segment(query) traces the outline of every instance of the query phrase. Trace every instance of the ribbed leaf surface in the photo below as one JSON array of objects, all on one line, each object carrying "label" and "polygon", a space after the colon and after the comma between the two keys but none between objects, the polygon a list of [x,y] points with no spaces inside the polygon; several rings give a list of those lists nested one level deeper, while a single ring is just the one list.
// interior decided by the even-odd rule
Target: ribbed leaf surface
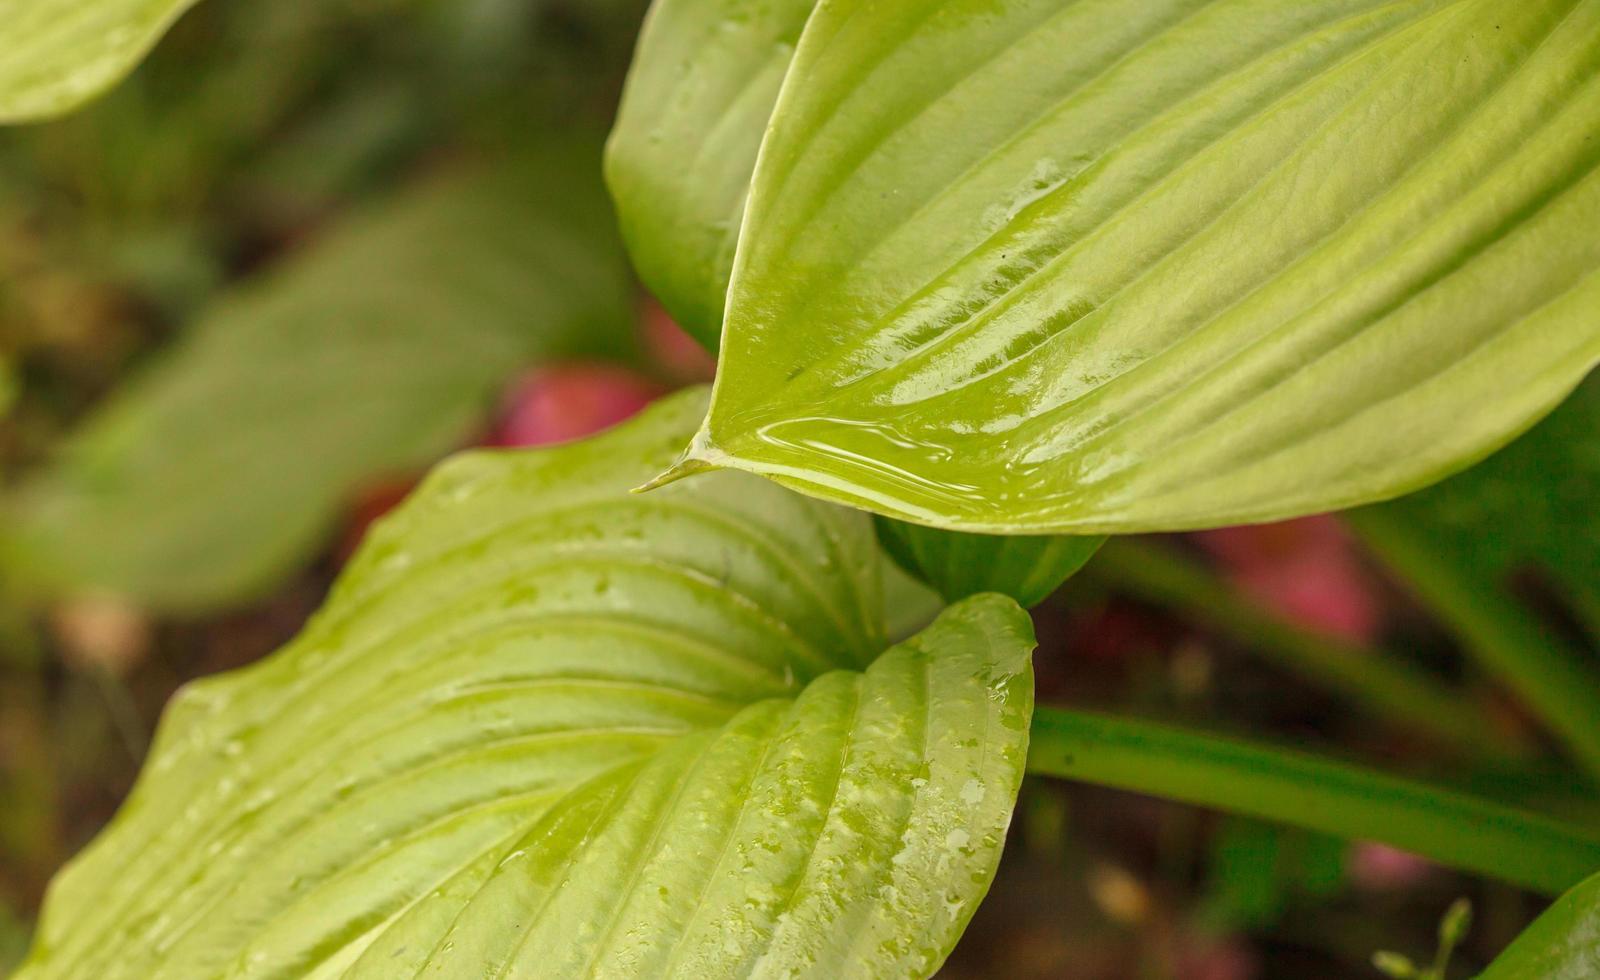
[{"label": "ribbed leaf surface", "polygon": [[1484,455],[1554,406],[1600,359],[1600,0],[1164,0],[1130,5],[1119,0],[825,0],[807,24],[761,151],[729,292],[722,367],[711,416],[684,468],[738,467],[920,524],[1009,533],[1139,531],[1266,520],[1382,499],[1432,482]]},{"label": "ribbed leaf surface", "polygon": [[101,93],[127,74],[179,16],[195,4],[198,0],[0,0],[0,123],[33,120],[62,113]]},{"label": "ribbed leaf surface", "polygon": [[150,370],[89,419],[54,464],[21,490],[6,520],[13,570],[48,590],[104,589],[165,610],[202,611],[265,591],[316,548],[359,485],[423,468],[473,435],[506,379],[537,358],[603,349],[630,335],[626,270],[595,171],[598,153],[556,150],[492,173],[458,176],[414,192],[332,233],[273,274],[221,303]]},{"label": "ribbed leaf surface", "polygon": [[704,413],[704,393],[689,393],[598,439],[541,452],[469,454],[444,465],[364,546],[325,609],[290,647],[254,668],[188,688],[168,714],[139,787],[111,827],[53,886],[26,978],[721,976],[924,976],[949,952],[993,874],[1024,764],[1031,700],[1030,625],[1014,603],[989,595],[952,608],[923,633],[883,655],[880,561],[868,519],[733,473],[639,497],[627,489],[667,461]]}]

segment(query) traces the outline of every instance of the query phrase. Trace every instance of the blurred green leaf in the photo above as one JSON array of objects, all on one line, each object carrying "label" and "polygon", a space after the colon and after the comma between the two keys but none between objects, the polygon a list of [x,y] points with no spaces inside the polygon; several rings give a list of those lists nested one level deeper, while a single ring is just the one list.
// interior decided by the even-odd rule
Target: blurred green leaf
[{"label": "blurred green leaf", "polygon": [[1311,834],[1257,821],[1237,818],[1226,820],[1213,842],[1208,888],[1200,909],[1201,918],[1212,931],[1228,932],[1274,925],[1292,901],[1308,898],[1325,898],[1338,890],[1344,881],[1346,840],[1323,834]]},{"label": "blurred green leaf", "polygon": [[880,542],[902,568],[928,583],[950,601],[986,592],[1006,594],[1028,609],[1039,604],[1089,561],[1105,541],[1104,537],[1030,536],[996,536],[949,532],[880,518],[876,521]]},{"label": "blurred green leaf", "polygon": [[1534,568],[1581,610],[1600,610],[1600,378],[1582,385],[1557,411],[1507,448],[1459,476],[1427,490],[1380,506],[1390,521],[1424,534],[1441,559],[1491,588],[1506,586],[1515,572]]},{"label": "blurred green leaf", "polygon": [[606,156],[607,182],[616,201],[624,236],[641,277],[677,321],[712,351],[718,347],[725,298],[747,194],[760,143],[801,32],[816,0],[777,0],[753,4],[745,0],[655,0],[643,31]]},{"label": "blurred green leaf", "polygon": [[1581,883],[1565,894],[1525,931],[1479,976],[1477,980],[1589,980],[1600,975],[1600,874]]},{"label": "blurred green leaf", "polygon": [[107,590],[155,607],[188,612],[227,604],[265,592],[316,549],[358,486],[411,473],[471,438],[503,382],[536,359],[575,354],[621,354],[631,346],[631,290],[597,174],[597,155],[586,149],[547,151],[494,171],[444,177],[347,223],[223,302],[142,376],[116,394],[65,447],[55,465],[26,483],[11,505],[8,555],[17,572],[48,590]]},{"label": "blurred green leaf", "polygon": [[20,961],[26,952],[29,939],[29,929],[18,917],[13,909],[0,899],[0,973],[10,970]]},{"label": "blurred green leaf", "polygon": [[66,112],[111,87],[136,66],[176,19],[198,0],[0,0],[0,114],[0,123],[36,120]]},{"label": "blurred green leaf", "polygon": [[[1591,136],[1600,101],[1600,1],[1322,0],[1306,3],[1080,0],[906,0],[869,4],[824,0],[806,25],[761,148],[727,298],[721,370],[711,413],[677,473],[735,466],[813,494],[939,528],[996,533],[1122,533],[1269,520],[1388,498],[1453,474],[1551,410],[1600,359],[1600,240],[1591,231],[1600,206],[1600,146]],[[727,99],[708,133],[744,126],[747,105]],[[688,156],[676,168],[694,176],[723,166]],[[679,227],[663,222],[650,248],[672,248]],[[701,91],[691,85],[659,96],[671,108]],[[688,43],[671,48],[680,63],[703,56]],[[704,32],[733,29],[713,12]]]},{"label": "blurred green leaf", "polygon": [[1023,770],[1032,697],[1030,622],[1016,604],[992,595],[953,607],[921,635],[884,653],[878,554],[868,519],[733,473],[643,496],[627,492],[667,460],[704,414],[705,393],[691,391],[596,439],[538,452],[476,452],[449,461],[373,535],[302,637],[257,667],[190,687],[170,709],[135,794],[107,832],[54,883],[25,978],[265,976],[929,976],[948,954],[993,878]]},{"label": "blurred green leaf", "polygon": [[1287,861],[1286,848],[1291,832],[1275,825],[1244,819],[1226,820],[1213,844],[1210,877],[1202,914],[1208,926],[1215,931],[1229,932],[1269,925],[1280,916],[1288,900]]},{"label": "blurred green leaf", "polygon": [[1514,572],[1533,568],[1562,594],[1596,639],[1600,639],[1600,519],[1594,503],[1600,499],[1600,379],[1586,383],[1556,412],[1513,445],[1472,470],[1420,494],[1348,515],[1369,545],[1490,672],[1514,691],[1596,776],[1600,776],[1600,678],[1592,657],[1533,609],[1518,601],[1509,587]]}]

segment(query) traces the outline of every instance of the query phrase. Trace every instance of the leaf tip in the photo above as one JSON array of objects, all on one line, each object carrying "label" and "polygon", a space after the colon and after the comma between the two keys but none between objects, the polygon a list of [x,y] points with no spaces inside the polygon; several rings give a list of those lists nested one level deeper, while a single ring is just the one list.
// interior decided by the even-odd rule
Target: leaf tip
[{"label": "leaf tip", "polygon": [[642,485],[633,489],[632,493],[646,493],[676,482],[687,477],[719,468],[715,452],[701,445],[698,439],[689,447],[669,469]]}]

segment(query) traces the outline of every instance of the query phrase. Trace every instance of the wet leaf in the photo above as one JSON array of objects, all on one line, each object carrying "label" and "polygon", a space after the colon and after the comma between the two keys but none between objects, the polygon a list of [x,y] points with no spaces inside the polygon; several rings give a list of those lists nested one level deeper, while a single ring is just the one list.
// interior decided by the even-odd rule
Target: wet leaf
[{"label": "wet leaf", "polygon": [[1118,532],[1205,527],[1277,519],[1384,499],[1441,479],[1508,441],[1560,401],[1600,359],[1600,240],[1592,232],[1600,188],[1600,1],[1482,0],[1167,0],[1130,6],[1117,0],[901,0],[868,5],[827,0],[807,24],[761,149],[728,296],[721,371],[711,415],[678,473],[725,466],[761,473],[808,492],[921,524],[994,533]]},{"label": "wet leaf", "polygon": [[741,474],[723,474],[641,497],[627,490],[667,461],[704,414],[704,393],[673,397],[604,436],[552,449],[468,454],[445,464],[362,548],[323,611],[291,646],[256,667],[187,688],[167,714],[140,785],[112,825],[54,884],[25,977],[249,977],[930,975],[948,953],[992,879],[1023,770],[1032,697],[1028,617],[1009,600],[986,595],[951,608],[924,632],[884,653],[880,563],[869,520]]}]

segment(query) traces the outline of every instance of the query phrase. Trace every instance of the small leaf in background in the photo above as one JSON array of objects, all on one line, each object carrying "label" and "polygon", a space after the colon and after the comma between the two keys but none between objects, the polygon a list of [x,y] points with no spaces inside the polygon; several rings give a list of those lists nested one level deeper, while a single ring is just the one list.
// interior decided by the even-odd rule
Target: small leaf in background
[{"label": "small leaf in background", "polygon": [[711,351],[718,348],[725,299],[746,200],[759,146],[796,44],[816,0],[777,0],[753,5],[746,0],[656,0],[642,33],[606,157],[607,182],[616,201],[623,234],[639,274],[679,324]]},{"label": "small leaf in background", "polygon": [[[676,473],[732,466],[889,516],[966,531],[1039,534],[1191,529],[1280,519],[1388,498],[1443,478],[1503,443],[1557,405],[1600,359],[1600,240],[1591,231],[1599,209],[1600,1],[1320,0],[1304,3],[1083,0],[898,0],[873,5],[824,1],[807,24],[760,153],[728,295],[721,372],[710,417]],[[668,52],[689,79],[706,74],[687,45]],[[648,247],[676,247],[676,224],[662,220]],[[689,101],[700,89],[689,83],[658,98]],[[714,132],[740,126],[744,113],[726,113]],[[678,172],[699,173],[692,157],[675,161]]]},{"label": "small leaf in background", "polygon": [[10,565],[44,590],[113,592],[148,606],[185,613],[209,609],[261,594],[314,552],[358,488],[424,467],[479,432],[503,383],[537,361],[578,354],[615,355],[631,351],[632,322],[626,273],[589,149],[554,147],[499,169],[440,179],[337,229],[269,275],[237,291],[92,417],[49,468],[26,483],[10,506]]},{"label": "small leaf in background", "polygon": [[1465,938],[1471,923],[1471,904],[1465,899],[1460,899],[1451,905],[1441,920],[1438,930],[1438,947],[1431,965],[1419,967],[1406,955],[1388,951],[1381,951],[1373,955],[1372,964],[1376,969],[1395,980],[1447,980],[1451,959],[1455,950]]},{"label": "small leaf in background", "polygon": [[31,121],[66,112],[111,87],[133,68],[175,20],[198,0],[0,0],[0,78],[0,123]]},{"label": "small leaf in background", "polygon": [[950,602],[989,591],[1009,596],[1027,609],[1039,604],[1093,557],[1105,540],[1100,537],[1031,536],[994,536],[951,532],[880,518],[876,522],[880,541],[902,569],[928,583]]},{"label": "small leaf in background", "polygon": [[627,491],[666,462],[704,414],[705,393],[691,391],[595,439],[539,451],[470,453],[445,464],[373,534],[336,587],[328,605],[289,648],[250,669],[193,685],[170,708],[135,794],[110,828],[55,881],[24,977],[274,976],[706,975],[929,976],[949,953],[993,877],[1022,775],[1032,706],[1031,627],[1023,610],[997,595],[953,606],[924,632],[885,653],[879,556],[869,520],[741,474],[724,474],[641,497]]}]

